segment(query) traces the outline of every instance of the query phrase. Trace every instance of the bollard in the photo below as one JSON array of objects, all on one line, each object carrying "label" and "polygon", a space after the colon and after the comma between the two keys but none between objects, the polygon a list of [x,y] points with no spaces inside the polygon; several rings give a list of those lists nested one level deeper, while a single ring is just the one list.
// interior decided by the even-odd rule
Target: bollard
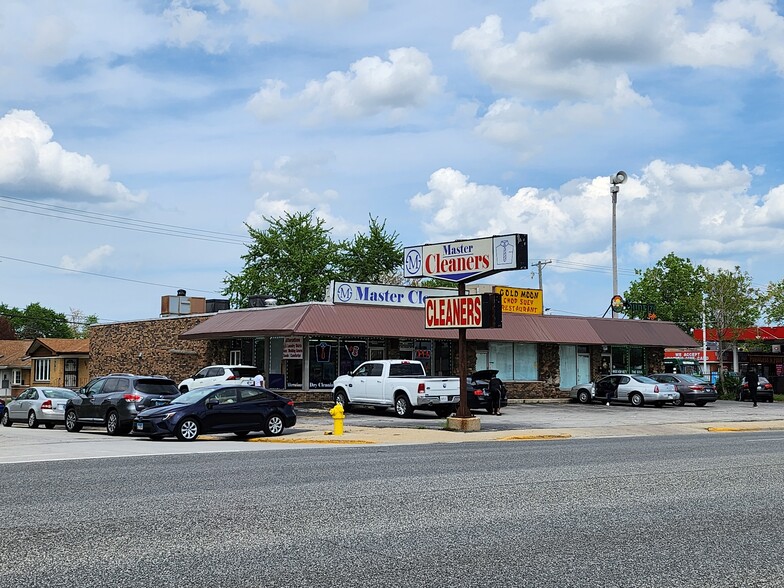
[{"label": "bollard", "polygon": [[345,417],[344,414],[344,409],[342,404],[336,403],[335,405],[329,412],[333,419],[333,435],[340,436],[338,435],[343,435],[343,421]]}]

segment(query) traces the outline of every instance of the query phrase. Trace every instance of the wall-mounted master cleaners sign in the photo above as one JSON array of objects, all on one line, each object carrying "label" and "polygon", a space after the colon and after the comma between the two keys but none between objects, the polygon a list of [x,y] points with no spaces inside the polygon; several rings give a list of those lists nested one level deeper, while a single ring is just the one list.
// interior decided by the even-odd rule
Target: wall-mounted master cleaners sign
[{"label": "wall-mounted master cleaners sign", "polygon": [[429,244],[404,248],[404,278],[432,277],[457,282],[468,282],[506,270],[527,269],[528,259],[527,234],[511,234],[471,240],[461,240],[447,243]]},{"label": "wall-mounted master cleaners sign", "polygon": [[456,290],[447,288],[426,288],[410,287],[363,283],[355,283],[332,281],[328,287],[326,300],[336,304],[364,304],[403,307],[423,307],[427,298],[435,296],[449,296],[456,295]]}]

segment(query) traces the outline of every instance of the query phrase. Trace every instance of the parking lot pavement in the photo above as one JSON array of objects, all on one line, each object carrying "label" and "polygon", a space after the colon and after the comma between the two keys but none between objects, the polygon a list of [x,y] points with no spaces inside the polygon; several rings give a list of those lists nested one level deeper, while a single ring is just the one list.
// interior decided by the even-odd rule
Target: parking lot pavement
[{"label": "parking lot pavement", "polygon": [[157,441],[135,436],[108,437],[102,429],[85,429],[79,433],[69,433],[59,426],[54,429],[29,429],[21,424],[10,428],[0,427],[0,463],[70,459],[212,452],[273,450],[296,446],[423,444],[433,443],[543,441],[559,439],[694,434],[719,434],[740,431],[757,431],[784,430],[784,403],[760,404],[756,409],[749,403],[719,401],[706,407],[686,406],[645,407],[639,408],[618,404],[608,407],[602,404],[583,405],[568,403],[511,404],[499,416],[478,413],[481,431],[468,433],[445,430],[446,420],[428,412],[416,412],[412,418],[399,419],[391,410],[382,415],[370,410],[351,411],[345,415],[343,436],[333,435],[334,423],[325,404],[309,404],[298,406],[298,423],[279,437],[266,437],[262,434],[253,434],[243,441],[232,435],[206,435],[191,443],[180,442],[173,438]]}]

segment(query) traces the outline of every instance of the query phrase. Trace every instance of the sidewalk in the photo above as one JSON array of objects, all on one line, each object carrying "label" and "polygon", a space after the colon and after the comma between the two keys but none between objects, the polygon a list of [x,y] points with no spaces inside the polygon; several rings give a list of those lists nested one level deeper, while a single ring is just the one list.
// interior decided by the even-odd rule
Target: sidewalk
[{"label": "sidewalk", "polygon": [[588,427],[546,428],[519,429],[496,431],[461,432],[430,428],[345,426],[342,436],[333,435],[333,427],[305,422],[297,424],[295,428],[288,430],[280,437],[260,437],[249,439],[249,442],[351,445],[388,445],[478,442],[542,441],[577,438],[594,438],[726,433],[741,432],[784,430],[784,420],[764,420],[756,421],[683,423],[671,424],[608,425]]}]

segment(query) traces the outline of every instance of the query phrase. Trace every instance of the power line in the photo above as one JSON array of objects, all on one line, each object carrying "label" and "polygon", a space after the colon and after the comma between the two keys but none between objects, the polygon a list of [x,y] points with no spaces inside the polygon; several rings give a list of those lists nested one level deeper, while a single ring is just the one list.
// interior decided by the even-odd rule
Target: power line
[{"label": "power line", "polygon": [[[197,229],[145,220],[138,220],[107,214],[75,209],[0,195],[0,200],[7,202],[15,206],[6,206],[0,205],[1,209],[33,215],[77,222],[98,226],[103,226],[160,235],[236,245],[247,245],[248,241],[243,236],[201,229]],[[27,210],[23,207],[29,208],[34,210]]]},{"label": "power line", "polygon": [[[167,284],[163,284],[115,276],[93,272],[65,268],[33,261],[5,256],[0,256],[0,259],[8,260],[40,266],[63,271],[94,276],[122,281],[167,288],[175,290],[183,286],[174,286]],[[213,294],[218,292],[212,290],[192,289],[188,290]]]}]

